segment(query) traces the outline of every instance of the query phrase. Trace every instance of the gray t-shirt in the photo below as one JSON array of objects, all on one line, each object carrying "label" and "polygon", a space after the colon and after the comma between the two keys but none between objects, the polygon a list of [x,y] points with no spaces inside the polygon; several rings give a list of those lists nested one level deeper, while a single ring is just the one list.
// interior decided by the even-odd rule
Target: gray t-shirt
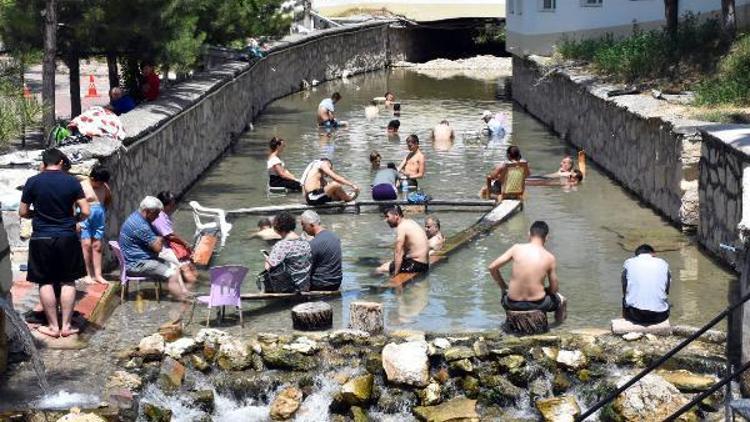
[{"label": "gray t-shirt", "polygon": [[385,168],[377,171],[372,181],[372,186],[376,186],[380,184],[387,184],[396,185],[396,180],[397,182],[399,176],[397,171],[393,169],[389,168]]},{"label": "gray t-shirt", "polygon": [[341,284],[342,278],[342,270],[341,266],[342,256],[340,239],[333,233],[327,230],[324,230],[319,233],[310,241],[310,245],[312,254],[311,287],[312,290],[324,288],[325,289],[337,288]]}]

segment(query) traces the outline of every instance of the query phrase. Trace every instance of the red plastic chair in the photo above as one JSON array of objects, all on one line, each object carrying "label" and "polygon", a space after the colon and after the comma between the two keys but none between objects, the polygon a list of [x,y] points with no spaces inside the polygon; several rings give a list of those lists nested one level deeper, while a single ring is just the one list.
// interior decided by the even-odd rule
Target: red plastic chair
[{"label": "red plastic chair", "polygon": [[[138,291],[140,288],[140,282],[149,279],[145,277],[128,276],[127,274],[125,262],[121,249],[117,241],[108,241],[109,245],[117,258],[120,270],[121,292],[121,303],[122,303],[127,292],[129,282],[132,281],[136,282],[136,287]],[[161,280],[155,279],[156,283],[156,299],[158,303],[160,300]]]},{"label": "red plastic chair", "polygon": [[235,306],[239,315],[241,327],[244,327],[241,303],[241,287],[249,268],[238,265],[228,265],[224,266],[213,267],[209,270],[211,281],[211,288],[209,296],[199,296],[195,300],[208,305],[208,313],[206,321],[207,328],[210,322],[211,308],[221,306],[220,316],[224,316],[224,306]]}]

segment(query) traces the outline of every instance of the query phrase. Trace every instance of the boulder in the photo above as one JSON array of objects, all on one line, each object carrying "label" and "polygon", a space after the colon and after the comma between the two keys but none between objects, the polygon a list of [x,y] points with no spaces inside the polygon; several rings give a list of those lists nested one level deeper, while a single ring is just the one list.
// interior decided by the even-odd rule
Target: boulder
[{"label": "boulder", "polygon": [[667,370],[660,370],[656,371],[656,374],[663,378],[682,392],[693,393],[706,391],[718,382],[718,377],[711,375],[704,375],[696,374],[686,370],[685,369],[671,371]]},{"label": "boulder", "polygon": [[443,338],[435,338],[432,343],[434,347],[438,348],[439,349],[447,349],[451,347],[451,344],[447,339]]},{"label": "boulder", "polygon": [[522,367],[526,363],[526,359],[521,355],[509,355],[500,358],[496,361],[499,368],[504,371],[508,371]]},{"label": "boulder", "polygon": [[232,337],[226,332],[221,330],[210,328],[204,328],[200,329],[195,337],[196,342],[204,344],[209,343],[218,345],[222,343],[224,339]]},{"label": "boulder", "polygon": [[418,395],[420,402],[422,406],[431,406],[439,404],[441,400],[441,394],[442,390],[440,384],[432,380],[424,389],[419,390]]},{"label": "boulder", "polygon": [[462,359],[466,359],[474,357],[474,352],[471,348],[464,346],[454,346],[456,347],[451,347],[445,350],[444,354],[446,361],[450,362]]},{"label": "boulder", "polygon": [[363,408],[356,406],[352,406],[350,409],[350,413],[353,420],[353,422],[369,422],[370,420],[366,412]]},{"label": "boulder", "polygon": [[271,419],[276,420],[285,420],[290,419],[299,408],[300,407],[303,396],[302,392],[296,387],[288,387],[280,392],[271,404],[270,415]]},{"label": "boulder", "polygon": [[196,349],[197,345],[195,340],[189,337],[185,337],[166,344],[164,351],[165,354],[170,356],[175,359],[180,359],[183,355]]},{"label": "boulder", "polygon": [[106,420],[100,416],[93,413],[82,413],[80,408],[75,407],[70,409],[70,412],[57,419],[57,422],[106,422]]},{"label": "boulder", "polygon": [[147,402],[143,404],[143,413],[147,421],[152,422],[170,422],[172,418],[172,412],[170,409],[159,406],[158,405]]},{"label": "boulder", "polygon": [[429,365],[427,353],[427,343],[424,341],[413,341],[400,344],[390,343],[385,346],[382,351],[382,360],[387,379],[389,382],[411,385],[420,387],[424,387],[428,384],[429,376]]},{"label": "boulder", "polygon": [[138,349],[138,353],[140,356],[149,357],[160,356],[164,353],[165,347],[165,340],[161,335],[157,333],[150,336],[145,337],[139,342]]},{"label": "boulder", "polygon": [[372,374],[365,374],[351,379],[344,384],[341,390],[341,396],[344,402],[350,406],[359,406],[366,405],[371,400],[373,389],[373,384],[374,378]]},{"label": "boulder", "polygon": [[468,399],[464,397],[456,397],[456,398],[436,406],[418,406],[413,409],[414,414],[419,420],[427,422],[446,422],[450,421],[479,422],[479,415],[476,411],[476,400]]},{"label": "boulder", "polygon": [[478,378],[468,375],[461,378],[460,382],[460,386],[464,391],[467,397],[474,399],[476,398],[481,390],[480,387],[480,382]]},{"label": "boulder", "polygon": [[552,384],[553,393],[557,395],[562,394],[572,387],[572,382],[566,373],[558,370],[555,374],[553,379]]},{"label": "boulder", "polygon": [[622,335],[622,338],[626,341],[633,341],[638,340],[644,336],[644,333],[640,332],[629,332],[627,333]]},{"label": "boulder", "polygon": [[552,422],[573,422],[580,413],[580,407],[573,396],[562,396],[544,399],[540,399],[535,402],[536,407],[542,415],[545,421]]},{"label": "boulder", "polygon": [[237,338],[231,337],[223,339],[218,352],[217,358],[217,362],[220,367],[225,370],[242,370],[252,366],[252,361],[253,351],[251,345],[247,342]]},{"label": "boulder", "polygon": [[616,335],[621,335],[632,332],[646,333],[667,336],[672,334],[672,328],[668,319],[662,323],[646,326],[638,325],[626,320],[622,318],[611,320],[611,325],[612,333]]},{"label": "boulder", "polygon": [[263,361],[269,368],[276,369],[286,369],[296,371],[308,371],[313,369],[317,366],[316,361],[313,357],[305,355],[301,353],[277,347],[265,350],[263,354]]},{"label": "boulder", "polygon": [[542,378],[538,378],[530,383],[528,390],[532,401],[546,398],[552,394],[550,382]]},{"label": "boulder", "polygon": [[475,356],[481,359],[486,358],[489,354],[489,348],[487,342],[483,339],[479,339],[473,343],[472,348]]},{"label": "boulder", "polygon": [[190,362],[193,367],[197,370],[201,372],[204,372],[208,370],[210,366],[209,365],[203,358],[196,354],[191,354],[190,357]]},{"label": "boulder", "polygon": [[461,359],[450,362],[449,369],[454,372],[463,373],[474,373],[474,366],[471,361],[472,360],[466,359]]},{"label": "boulder", "polygon": [[401,330],[396,330],[389,333],[391,337],[396,338],[402,339],[408,342],[425,341],[425,332],[420,330],[400,329]]},{"label": "boulder", "polygon": [[383,373],[382,358],[380,354],[376,352],[370,352],[365,358],[365,367],[368,372],[374,375],[379,375]]},{"label": "boulder", "polygon": [[571,370],[575,371],[583,368],[587,366],[588,362],[586,357],[581,351],[577,350],[572,351],[564,350],[560,350],[557,355],[556,362],[565,368]]},{"label": "boulder", "polygon": [[316,342],[307,337],[303,336],[297,338],[293,343],[284,345],[283,349],[291,351],[300,353],[306,355],[311,355],[315,353],[320,350],[320,345]]},{"label": "boulder", "polygon": [[[656,374],[648,374],[638,382],[626,390],[615,399],[612,406],[612,410],[622,421],[629,422],[641,421],[646,422],[652,422],[661,421],[690,401],[680,393],[678,389]],[[624,375],[617,380],[617,387],[621,386],[630,379],[632,375]]]},{"label": "boulder", "polygon": [[482,393],[484,398],[488,402],[504,407],[512,406],[518,402],[524,394],[524,390],[514,385],[509,381],[501,376],[493,376],[488,380],[483,380],[486,386],[490,388]]},{"label": "boulder", "polygon": [[336,346],[351,343],[360,344],[366,342],[370,338],[370,334],[364,331],[359,330],[345,329],[335,330],[329,334],[329,341],[332,345]]},{"label": "boulder", "polygon": [[138,375],[123,371],[115,371],[107,381],[105,389],[112,391],[123,388],[131,391],[135,391],[140,389],[142,385],[142,380]]},{"label": "boulder", "polygon": [[207,389],[193,392],[189,395],[190,399],[190,402],[203,411],[209,414],[213,413],[215,406],[215,399],[213,390]]},{"label": "boulder", "polygon": [[170,357],[166,357],[162,363],[159,375],[159,383],[162,389],[167,390],[176,390],[182,385],[185,375],[185,367],[178,361]]}]

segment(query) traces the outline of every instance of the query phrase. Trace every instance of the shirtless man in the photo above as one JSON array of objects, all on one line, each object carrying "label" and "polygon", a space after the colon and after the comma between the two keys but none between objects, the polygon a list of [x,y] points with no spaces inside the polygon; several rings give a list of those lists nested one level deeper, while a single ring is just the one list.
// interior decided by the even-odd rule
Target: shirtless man
[{"label": "shirtless man", "polygon": [[[519,147],[515,146],[509,146],[506,152],[507,159],[495,167],[487,176],[487,184],[480,191],[480,197],[485,198],[494,198],[500,195],[501,191],[501,184],[505,176],[505,172],[507,164],[522,162],[527,162],[522,159]],[[527,166],[526,178],[530,175],[530,170]]]},{"label": "shirtless man", "polygon": [[434,145],[434,149],[442,151],[448,151],[452,146],[455,135],[452,127],[449,126],[449,122],[446,120],[442,120],[439,124],[434,127],[432,131]]},{"label": "shirtless man", "polygon": [[379,113],[379,109],[377,103],[373,100],[372,102],[371,100],[369,105],[365,107],[365,116],[367,120],[371,120],[375,118],[376,118]]},{"label": "shirtless man", "polygon": [[391,141],[400,142],[399,130],[400,126],[400,121],[396,119],[389,121],[386,130],[386,135],[388,140]]},{"label": "shirtless man", "polygon": [[378,272],[383,273],[387,272],[394,276],[400,273],[420,273],[427,272],[429,268],[429,249],[427,236],[423,228],[413,220],[409,219],[403,217],[403,212],[399,206],[394,206],[385,210],[384,214],[384,218],[389,226],[397,229],[397,237],[394,252],[394,259],[378,268]]},{"label": "shirtless man", "polygon": [[[514,311],[540,310],[546,312],[555,312],[555,318],[557,322],[562,322],[565,318],[565,299],[558,291],[558,280],[556,272],[556,258],[544,247],[549,230],[548,225],[543,221],[535,221],[529,231],[529,242],[524,244],[515,244],[489,265],[488,269],[492,277],[501,288],[502,296],[501,302],[504,309]],[[510,283],[506,283],[499,269],[512,260],[513,262]],[[545,278],[548,279],[549,286],[545,288]]]},{"label": "shirtless man", "polygon": [[435,215],[430,215],[425,218],[425,231],[427,235],[428,239],[429,253],[431,255],[438,251],[442,249],[445,241],[444,237],[441,231],[440,221]]},{"label": "shirtless man", "polygon": [[385,102],[384,102],[386,107],[392,107],[393,105],[396,101],[396,95],[389,91],[384,94]]},{"label": "shirtless man", "polygon": [[88,218],[80,223],[80,233],[81,243],[87,274],[85,281],[90,284],[94,282],[104,284],[109,284],[102,275],[102,244],[104,236],[106,216],[106,210],[109,206],[111,201],[111,192],[108,182],[110,178],[110,174],[107,169],[101,166],[94,166],[89,177],[84,177],[80,182],[86,199],[90,206],[90,214]]},{"label": "shirtless man", "polygon": [[565,155],[561,161],[559,169],[556,172],[546,175],[546,177],[568,177],[573,175],[574,169],[574,162],[571,156]]},{"label": "shirtless man", "polygon": [[[359,187],[333,171],[333,166],[329,158],[322,158],[310,164],[303,175],[302,181],[304,196],[308,205],[319,205],[334,201],[342,201],[346,202],[353,201],[359,194]],[[354,190],[353,194],[349,194],[344,190],[343,186],[349,186]],[[326,180],[330,177],[331,181]]]},{"label": "shirtless man", "polygon": [[335,128],[343,124],[343,122],[338,122],[335,118],[334,111],[336,103],[342,99],[341,94],[335,91],[330,98],[323,99],[318,106],[317,115],[317,119],[318,125],[327,128]]},{"label": "shirtless man", "polygon": [[409,184],[412,188],[416,188],[418,184],[417,180],[423,178],[425,171],[425,157],[419,147],[419,138],[413,134],[407,137],[406,142],[409,153],[404,159],[398,167],[398,171],[402,173],[407,179]]}]

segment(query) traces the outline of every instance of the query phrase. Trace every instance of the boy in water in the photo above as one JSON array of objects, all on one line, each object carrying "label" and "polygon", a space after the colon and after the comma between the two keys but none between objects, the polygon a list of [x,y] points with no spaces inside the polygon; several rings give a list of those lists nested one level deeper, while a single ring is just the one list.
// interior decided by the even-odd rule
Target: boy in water
[{"label": "boy in water", "polygon": [[87,283],[98,283],[105,284],[109,283],[102,277],[102,243],[104,235],[106,216],[106,208],[111,204],[111,191],[108,185],[110,175],[107,169],[101,166],[95,166],[91,171],[90,176],[80,181],[86,199],[90,205],[90,216],[80,224],[80,236],[87,275],[85,279]]}]

